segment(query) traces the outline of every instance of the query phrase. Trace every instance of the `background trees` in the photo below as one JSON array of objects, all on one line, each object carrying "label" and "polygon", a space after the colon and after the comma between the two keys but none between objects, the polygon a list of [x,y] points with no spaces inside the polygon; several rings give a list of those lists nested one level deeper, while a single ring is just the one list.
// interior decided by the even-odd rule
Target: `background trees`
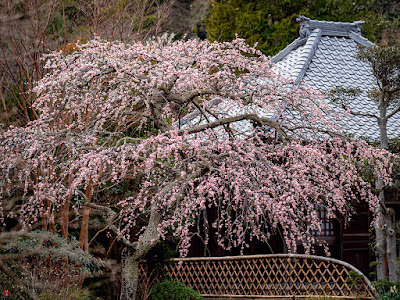
[{"label": "background trees", "polygon": [[[93,211],[102,212],[105,226],[125,247],[122,256],[122,286],[121,299],[131,299],[136,294],[139,260],[159,241],[173,235],[179,240],[180,255],[185,255],[198,224],[207,233],[211,225],[216,229],[219,244],[226,248],[245,247],[247,238],[267,239],[278,226],[282,229],[288,249],[295,252],[298,242],[309,252],[316,241],[312,233],[322,228],[315,207],[323,206],[329,219],[342,214],[347,220],[352,214],[349,200],[362,198],[374,213],[378,212],[378,198],[372,193],[370,184],[362,179],[358,168],[372,167],[385,184],[390,184],[389,152],[377,150],[361,141],[345,139],[324,115],[330,108],[319,92],[295,86],[271,71],[268,58],[239,39],[223,44],[195,40],[170,42],[158,40],[128,44],[96,40],[78,46],[72,53],[55,52],[46,57],[47,74],[34,89],[37,96],[34,107],[38,112],[38,119],[21,128],[11,128],[2,135],[0,144],[1,192],[4,201],[17,190],[23,191],[19,215],[28,225],[39,221],[56,231],[59,224],[63,232],[67,232],[70,213],[81,217],[80,246],[88,250],[88,218]],[[219,217],[209,225],[206,217],[207,207],[215,207]],[[128,187],[115,197],[109,197],[106,190],[119,185]]]},{"label": "background trees", "polygon": [[173,0],[164,1],[152,0],[128,1],[90,0],[86,1],[46,0],[47,1],[29,0],[16,1],[12,0],[8,0],[0,2],[0,26],[1,30],[0,39],[0,102],[0,123],[7,125],[22,125],[37,118],[36,112],[32,107],[34,100],[34,94],[27,92],[33,88],[34,83],[42,78],[45,72],[42,65],[41,56],[46,53],[62,49],[67,52],[74,49],[74,44],[77,40],[86,41],[97,36],[111,40],[132,41],[159,34],[169,19]]},{"label": "background trees", "polygon": [[273,1],[269,0],[255,1],[230,0],[226,1],[215,0],[210,3],[210,13],[205,22],[208,36],[211,40],[228,41],[234,38],[236,33],[250,44],[257,42],[260,50],[269,55],[275,54],[298,37],[299,24],[295,21],[298,15],[305,15],[312,19],[332,21],[345,21],[352,22],[356,20],[362,20],[366,22],[363,26],[363,34],[373,42],[399,44],[399,33],[398,29],[400,10],[397,1],[364,0],[355,2],[350,0],[333,1],[329,0],[310,1],[306,0],[286,1]]}]

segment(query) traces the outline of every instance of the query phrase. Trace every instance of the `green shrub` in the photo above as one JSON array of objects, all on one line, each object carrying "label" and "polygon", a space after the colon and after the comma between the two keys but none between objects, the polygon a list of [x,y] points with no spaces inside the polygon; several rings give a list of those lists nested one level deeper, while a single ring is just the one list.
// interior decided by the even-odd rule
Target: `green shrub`
[{"label": "green shrub", "polygon": [[81,289],[81,288],[77,286],[75,287],[70,287],[61,289],[57,291],[55,290],[50,290],[43,292],[38,295],[37,296],[39,300],[55,300],[53,299],[62,300],[94,300],[98,299],[92,296],[91,297],[90,291],[86,289]]},{"label": "green shrub", "polygon": [[165,281],[155,284],[150,293],[150,298],[153,300],[201,300],[202,298],[199,293],[188,287],[184,284],[180,282],[174,281],[165,280]]},{"label": "green shrub", "polygon": [[400,300],[400,293],[396,292],[397,293],[388,293],[381,296],[381,300]]},{"label": "green shrub", "polygon": [[101,270],[104,264],[102,261],[85,252],[78,246],[78,242],[72,238],[68,241],[54,233],[37,230],[21,235],[17,234],[8,239],[4,238],[1,242],[5,245],[0,250],[0,258],[5,266],[13,276],[7,275],[0,271],[0,293],[5,290],[10,291],[10,299],[28,299],[27,293],[18,286],[20,285],[14,278],[18,278],[27,288],[32,293],[36,295],[37,299],[44,300],[51,300],[55,299],[60,300],[89,300],[91,296],[89,291],[81,288],[82,281],[91,276],[94,271]]},{"label": "green shrub", "polygon": [[383,294],[388,293],[390,290],[395,284],[391,282],[386,279],[379,279],[379,280],[372,282],[372,284],[378,293],[382,295]]},{"label": "green shrub", "polygon": [[400,282],[394,283],[389,281],[385,279],[381,279],[372,283],[375,288],[380,295],[381,296],[381,300],[400,300]]}]

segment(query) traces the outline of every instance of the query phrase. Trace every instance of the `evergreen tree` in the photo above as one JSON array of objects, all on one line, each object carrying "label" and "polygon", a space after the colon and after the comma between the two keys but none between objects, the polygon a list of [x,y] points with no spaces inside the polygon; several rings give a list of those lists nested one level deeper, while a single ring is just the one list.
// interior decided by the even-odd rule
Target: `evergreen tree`
[{"label": "evergreen tree", "polygon": [[211,2],[209,16],[206,21],[208,37],[212,40],[227,41],[234,39],[237,34],[251,44],[257,42],[260,50],[267,54],[272,55],[277,53],[298,36],[299,25],[296,21],[296,17],[301,14],[313,19],[335,21],[352,22],[356,20],[362,20],[366,21],[362,28],[365,36],[375,42],[387,42],[394,45],[399,43],[398,35],[399,31],[398,27],[400,12],[398,6],[394,1],[385,1],[385,5],[379,0],[364,0],[358,1],[356,6],[352,0],[297,0],[293,1],[285,0],[280,1],[268,0],[255,1],[239,0],[216,0]]}]

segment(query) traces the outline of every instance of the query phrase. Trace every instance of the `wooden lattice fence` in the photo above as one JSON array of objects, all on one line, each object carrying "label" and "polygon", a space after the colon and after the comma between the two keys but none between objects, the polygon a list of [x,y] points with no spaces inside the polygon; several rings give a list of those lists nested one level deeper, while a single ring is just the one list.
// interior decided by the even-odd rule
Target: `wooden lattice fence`
[{"label": "wooden lattice fence", "polygon": [[[275,254],[271,255],[239,256],[202,258],[192,258],[174,259],[175,263],[168,267],[167,275],[170,279],[182,282],[199,292],[204,297],[210,297],[214,298],[223,297],[258,298],[319,298],[324,297],[346,299],[375,299],[375,291],[368,280],[360,271],[350,264],[334,259],[316,256]],[[145,265],[141,265],[141,272],[142,281],[146,279]]]}]

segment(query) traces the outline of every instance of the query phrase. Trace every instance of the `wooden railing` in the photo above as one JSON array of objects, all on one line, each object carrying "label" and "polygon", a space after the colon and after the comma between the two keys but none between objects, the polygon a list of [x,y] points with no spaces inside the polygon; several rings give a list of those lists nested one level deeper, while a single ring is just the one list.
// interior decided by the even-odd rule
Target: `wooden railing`
[{"label": "wooden railing", "polygon": [[[375,299],[375,291],[370,282],[358,269],[348,263],[335,259],[317,256],[278,254],[270,255],[240,256],[199,258],[192,258],[174,259],[175,263],[168,267],[167,274],[169,279],[182,282],[199,292],[203,297],[222,298],[232,297],[247,298],[322,298],[322,297],[346,299]],[[142,278],[146,277],[143,265],[141,269]]]}]

